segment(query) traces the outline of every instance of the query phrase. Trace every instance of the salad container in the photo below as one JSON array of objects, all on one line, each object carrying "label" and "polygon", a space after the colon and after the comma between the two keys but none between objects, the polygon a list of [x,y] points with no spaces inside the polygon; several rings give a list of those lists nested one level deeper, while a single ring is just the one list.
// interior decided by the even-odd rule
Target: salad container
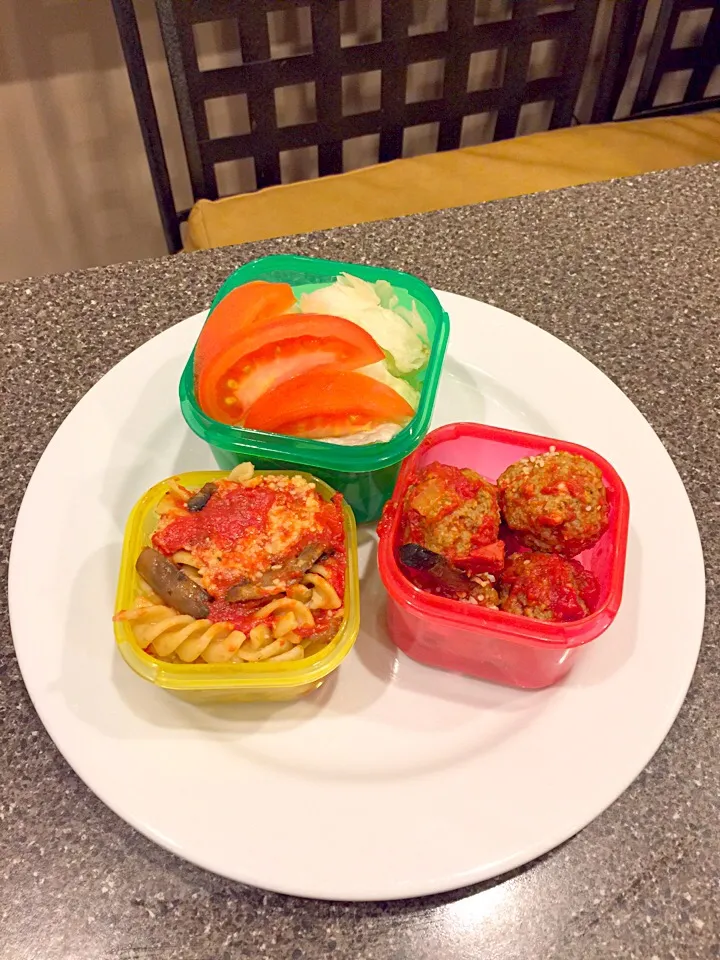
[{"label": "salad container", "polygon": [[[388,594],[387,622],[391,638],[403,652],[424,664],[522,688],[542,688],[558,682],[570,669],[580,647],[594,640],[612,624],[622,599],[630,503],[623,482],[610,464],[595,452],[575,444],[473,423],[458,423],[439,428],[430,433],[403,466],[381,530],[378,558],[381,577]],[[511,464],[522,458],[547,452],[550,447],[584,456],[601,470],[610,506],[609,529],[593,547],[575,558],[598,578],[600,590],[596,611],[573,622],[552,623],[445,598],[420,590],[406,578],[396,559],[402,506],[406,492],[419,470],[433,462],[471,468],[492,482]]]},{"label": "salad container", "polygon": [[283,469],[297,466],[306,467],[341,493],[354,511],[358,522],[377,521],[394,487],[401,461],[415,450],[429,428],[449,332],[449,320],[434,292],[425,283],[409,274],[384,268],[295,256],[276,255],[257,259],[237,269],[220,288],[211,307],[211,311],[225,295],[238,286],[256,280],[289,283],[296,294],[308,293],[332,283],[345,271],[373,284],[381,279],[389,282],[403,307],[409,308],[414,300],[428,331],[430,354],[425,370],[417,373],[413,385],[420,389],[418,409],[410,422],[387,442],[351,446],[252,430],[219,422],[206,415],[197,403],[194,386],[194,349],[181,376],[179,391],[182,414],[193,432],[208,443],[219,466],[228,471],[244,460],[250,460],[260,469]]},{"label": "salad container", "polygon": [[[339,666],[354,644],[359,630],[359,584],[356,529],[352,510],[344,503],[344,525],[347,560],[343,620],[338,634],[326,647],[302,661],[205,664],[170,663],[155,658],[143,650],[128,622],[114,621],[116,643],[123,658],[136,673],[157,686],[196,702],[253,701],[281,701],[295,699],[319,686]],[[115,609],[116,613],[132,606],[140,591],[140,581],[135,569],[135,562],[142,548],[148,545],[158,522],[155,508],[169,488],[166,479],[152,487],[135,505],[126,524]],[[176,475],[173,479],[190,489],[224,477],[227,473],[216,471],[198,471]],[[328,501],[335,491],[318,479],[298,471],[291,472],[315,483],[317,492]],[[281,471],[255,471],[259,474]]]}]

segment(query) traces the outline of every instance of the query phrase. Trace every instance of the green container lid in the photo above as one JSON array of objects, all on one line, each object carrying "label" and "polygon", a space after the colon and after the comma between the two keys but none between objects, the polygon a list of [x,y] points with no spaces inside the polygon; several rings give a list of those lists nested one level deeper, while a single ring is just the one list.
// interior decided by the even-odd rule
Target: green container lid
[{"label": "green container lid", "polygon": [[[181,378],[179,391],[182,414],[193,432],[208,443],[224,467],[231,461],[251,460],[258,465],[261,461],[298,467],[309,467],[322,478],[331,473],[333,485],[345,494],[360,521],[377,519],[382,506],[371,477],[363,484],[362,475],[383,473],[381,496],[383,502],[392,492],[388,470],[413,452],[428,431],[449,333],[449,320],[434,292],[425,283],[409,274],[384,268],[289,255],[275,255],[251,261],[233,272],[220,288],[212,304],[211,311],[225,295],[238,286],[256,280],[289,283],[298,296],[334,282],[345,271],[371,283],[381,280],[389,281],[403,307],[410,308],[413,300],[426,326],[431,347],[427,368],[408,380],[421,391],[418,408],[412,420],[389,441],[358,446],[348,446],[248,429],[221,423],[207,416],[196,402],[194,387],[194,349],[189,358]],[[349,490],[343,489],[342,474],[348,474]]]}]

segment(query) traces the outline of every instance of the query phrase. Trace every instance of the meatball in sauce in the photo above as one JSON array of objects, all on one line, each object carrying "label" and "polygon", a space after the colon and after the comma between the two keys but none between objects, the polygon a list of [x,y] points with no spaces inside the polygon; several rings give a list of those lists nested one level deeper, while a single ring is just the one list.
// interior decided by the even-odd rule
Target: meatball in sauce
[{"label": "meatball in sauce", "polygon": [[499,587],[500,609],[506,612],[551,622],[566,622],[580,619],[592,612],[597,601],[599,590],[598,581],[592,573],[583,568],[579,562],[551,554],[535,552],[515,553],[509,558],[502,575]]},{"label": "meatball in sauce", "polygon": [[499,502],[504,520],[519,542],[532,550],[558,554],[570,558],[593,546],[607,530],[609,523],[609,508],[607,494],[599,468],[584,457],[566,452],[552,450],[547,453],[522,459],[508,467],[497,480]]},{"label": "meatball in sauce", "polygon": [[456,567],[471,574],[498,573],[504,565],[504,544],[498,539],[500,519],[496,487],[471,469],[436,463],[426,466],[408,489],[403,506],[402,543],[415,543],[443,556]]}]

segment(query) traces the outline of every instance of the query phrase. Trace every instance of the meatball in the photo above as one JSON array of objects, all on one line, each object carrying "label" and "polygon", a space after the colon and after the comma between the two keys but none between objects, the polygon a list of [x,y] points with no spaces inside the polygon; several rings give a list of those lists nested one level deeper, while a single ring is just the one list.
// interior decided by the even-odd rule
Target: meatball
[{"label": "meatball", "polygon": [[500,609],[506,612],[552,622],[565,622],[580,619],[593,611],[599,594],[599,584],[594,575],[583,568],[579,562],[554,555],[536,552],[511,554],[504,569],[499,586]]},{"label": "meatball", "polygon": [[403,507],[402,537],[404,543],[415,543],[443,556],[456,566],[473,574],[486,572],[498,573],[504,564],[504,544],[498,540],[500,517],[495,486],[470,469],[463,469],[435,462],[424,468],[407,491]]},{"label": "meatball", "polygon": [[492,609],[498,609],[499,605],[499,595],[491,581],[482,576],[474,578],[476,586],[470,594],[470,602]]},{"label": "meatball", "polygon": [[596,465],[581,456],[562,451],[551,451],[547,453],[521,460],[509,466],[498,479],[498,496],[503,517],[520,542],[531,549],[573,557],[595,544],[609,527],[609,506],[601,472]]}]

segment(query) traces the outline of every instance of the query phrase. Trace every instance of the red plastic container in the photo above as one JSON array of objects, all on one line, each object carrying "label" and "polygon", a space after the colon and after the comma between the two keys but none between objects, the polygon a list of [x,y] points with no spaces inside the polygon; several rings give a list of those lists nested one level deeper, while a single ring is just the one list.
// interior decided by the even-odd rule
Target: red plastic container
[{"label": "red plastic container", "polygon": [[[630,504],[624,484],[612,466],[597,453],[575,444],[473,423],[457,423],[433,430],[402,466],[387,515],[389,519],[379,537],[379,570],[388,594],[388,625],[391,637],[400,649],[422,663],[522,688],[537,689],[556,683],[569,671],[579,647],[597,638],[612,622],[621,604]],[[550,447],[585,456],[601,469],[610,505],[610,528],[595,546],[575,558],[596,575],[601,586],[597,610],[583,619],[567,623],[550,623],[439,597],[418,589],[404,576],[396,560],[401,505],[410,482],[421,468],[434,461],[461,467],[470,467],[493,483],[510,464],[526,456],[547,452]]]}]

